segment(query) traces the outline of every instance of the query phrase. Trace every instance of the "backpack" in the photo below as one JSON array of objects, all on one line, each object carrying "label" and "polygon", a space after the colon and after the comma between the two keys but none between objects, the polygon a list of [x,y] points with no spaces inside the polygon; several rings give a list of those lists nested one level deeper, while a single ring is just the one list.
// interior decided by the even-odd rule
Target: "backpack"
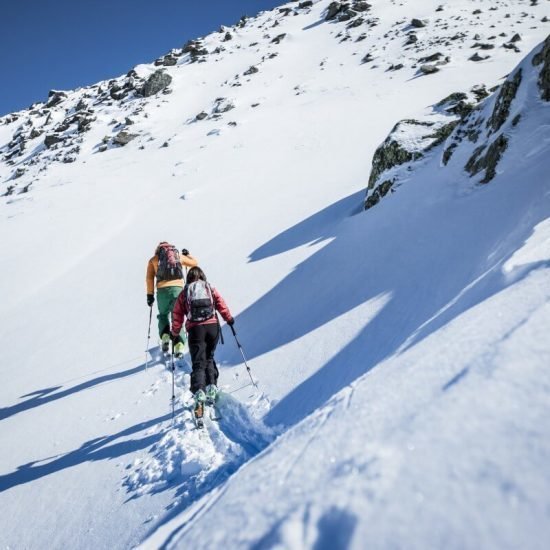
[{"label": "backpack", "polygon": [[183,279],[183,272],[179,252],[176,247],[167,243],[163,243],[157,248],[158,265],[157,274],[156,272],[157,281],[170,281],[179,279]]},{"label": "backpack", "polygon": [[208,283],[200,279],[188,285],[187,284],[184,290],[188,308],[188,320],[192,322],[201,322],[213,317],[215,313],[215,307],[212,289]]}]

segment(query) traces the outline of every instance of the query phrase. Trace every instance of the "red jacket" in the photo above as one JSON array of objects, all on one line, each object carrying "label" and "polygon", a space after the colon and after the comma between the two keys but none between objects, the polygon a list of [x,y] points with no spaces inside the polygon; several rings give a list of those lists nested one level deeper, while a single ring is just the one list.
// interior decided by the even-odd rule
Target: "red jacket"
[{"label": "red jacket", "polygon": [[[174,307],[172,314],[172,334],[175,336],[179,335],[183,324],[184,319],[188,314],[189,311],[188,304],[185,298],[186,292],[185,288],[179,295]],[[232,316],[224,300],[215,288],[211,287],[212,295],[214,302],[215,310],[219,311],[224,320],[227,322],[231,320]],[[186,330],[188,331],[193,327],[198,325],[213,324],[218,322],[217,317],[214,315],[209,319],[199,322],[192,322],[187,319],[186,324]]]}]

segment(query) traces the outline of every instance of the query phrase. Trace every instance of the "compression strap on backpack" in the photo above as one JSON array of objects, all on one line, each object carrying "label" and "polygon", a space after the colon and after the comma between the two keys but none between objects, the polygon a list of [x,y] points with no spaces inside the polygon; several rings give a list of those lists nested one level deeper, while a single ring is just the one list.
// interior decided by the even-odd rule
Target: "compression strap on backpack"
[{"label": "compression strap on backpack", "polygon": [[215,313],[215,314],[219,331],[221,345],[224,345],[224,341],[222,329],[219,318],[216,310]]}]

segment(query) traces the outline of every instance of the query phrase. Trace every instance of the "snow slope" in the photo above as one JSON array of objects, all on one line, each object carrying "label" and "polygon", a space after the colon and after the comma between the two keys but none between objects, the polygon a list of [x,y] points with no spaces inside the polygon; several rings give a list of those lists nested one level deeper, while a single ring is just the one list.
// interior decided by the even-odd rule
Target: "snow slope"
[{"label": "snow slope", "polygon": [[[0,544],[15,548],[129,548],[145,540],[144,547],[206,548],[221,540],[230,548],[426,547],[543,548],[548,540],[548,380],[545,371],[550,352],[544,336],[548,329],[548,105],[535,97],[534,68],[522,98],[523,117],[494,181],[486,187],[467,177],[457,155],[445,168],[434,155],[414,170],[414,178],[366,213],[361,212],[372,154],[398,119],[419,116],[448,94],[480,84],[495,85],[546,35],[545,3],[462,0],[437,13],[438,1],[375,2],[360,25],[346,30],[348,22],[325,21],[326,0],[305,9],[289,2],[290,14],[275,10],[202,40],[210,54],[194,64],[186,53],[164,71],[172,77],[169,94],[111,99],[109,83],[68,93],[59,105],[37,107],[0,121],[0,191],[10,193],[1,199],[2,358],[0,492]],[[236,328],[263,393],[253,393],[229,331],[218,355],[227,400],[221,407],[224,420],[212,424],[206,441],[188,428],[186,366],[178,373],[178,416],[173,426],[170,416],[171,377],[161,359],[144,371],[147,320],[143,281],[146,262],[160,239],[189,248],[225,297],[236,318]],[[74,125],[57,133],[68,141],[49,149],[42,143],[81,101],[93,110],[88,131],[77,132]],[[451,60],[434,75],[419,76],[417,59],[442,47]],[[470,61],[473,42],[497,41],[486,61]],[[430,18],[414,46],[405,46],[413,17]],[[29,120],[45,134],[27,140],[22,154],[6,159],[30,132]],[[114,146],[112,138],[124,129],[138,136],[123,147]],[[518,31],[520,52],[501,47]],[[146,79],[157,67],[137,66],[136,77]],[[221,96],[235,107],[218,114]],[[360,62],[371,51],[374,62]],[[254,64],[258,73],[243,75]]]}]

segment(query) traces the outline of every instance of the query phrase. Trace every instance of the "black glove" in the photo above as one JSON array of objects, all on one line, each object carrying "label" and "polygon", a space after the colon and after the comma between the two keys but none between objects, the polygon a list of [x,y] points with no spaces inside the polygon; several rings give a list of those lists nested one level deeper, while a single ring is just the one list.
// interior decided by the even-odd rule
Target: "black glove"
[{"label": "black glove", "polygon": [[228,321],[225,322],[231,327],[234,325],[234,318],[231,317]]},{"label": "black glove", "polygon": [[147,305],[151,307],[154,303],[155,299],[153,294],[147,294]]},{"label": "black glove", "polygon": [[183,250],[182,248],[182,255],[187,256],[189,255],[189,251],[188,250],[184,248]]}]

